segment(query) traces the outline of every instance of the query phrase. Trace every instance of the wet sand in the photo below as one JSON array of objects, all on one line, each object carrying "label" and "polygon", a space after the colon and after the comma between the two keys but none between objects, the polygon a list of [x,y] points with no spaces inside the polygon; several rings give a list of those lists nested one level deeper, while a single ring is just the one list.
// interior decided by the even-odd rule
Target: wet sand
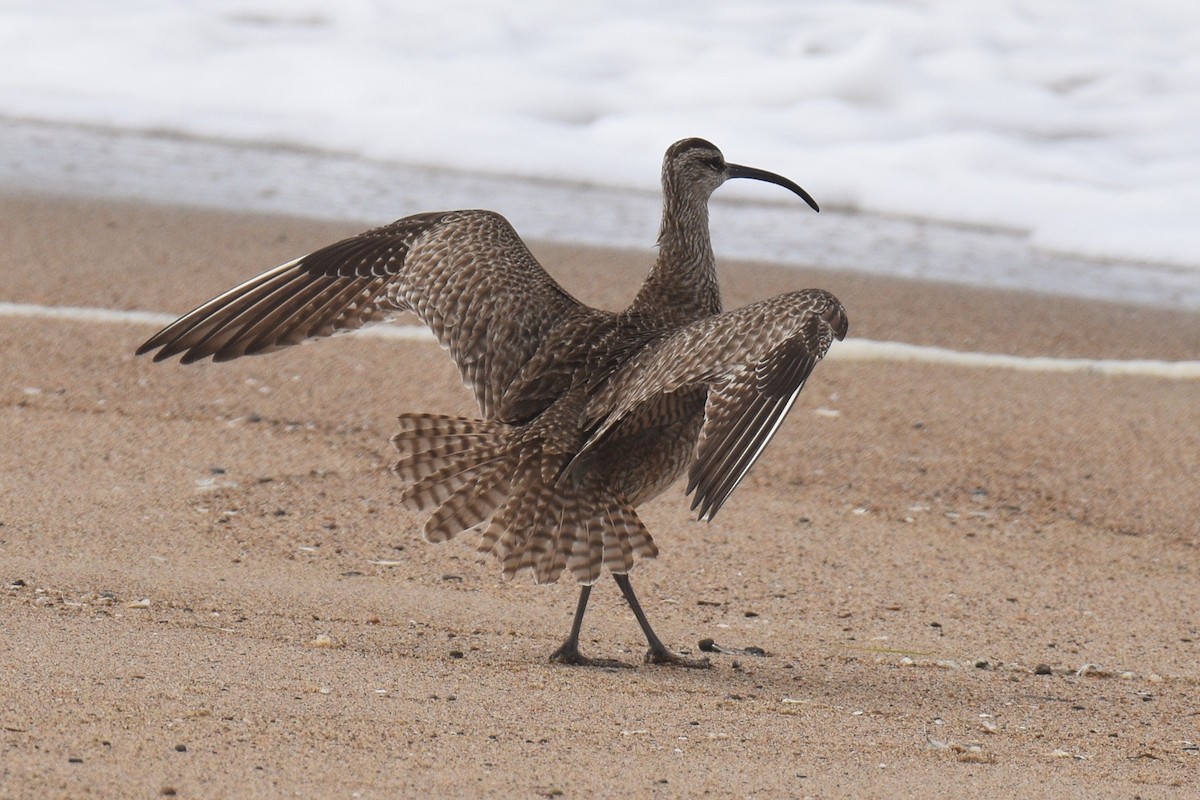
[{"label": "wet sand", "polygon": [[[436,344],[347,337],[226,364],[155,364],[131,354],[153,327],[0,317],[0,673],[0,797],[506,796],[1189,797],[1200,776],[1200,382],[830,359],[819,366],[776,439],[713,524],[692,521],[680,485],[640,510],[662,551],[632,576],[656,630],[669,645],[695,654],[705,637],[726,648],[763,648],[765,656],[711,653],[712,670],[566,668],[545,662],[568,629],[577,587],[501,581],[495,564],[477,562],[471,540],[433,546],[419,539],[420,516],[399,508],[387,440],[397,412],[472,413],[469,395]],[[358,230],[362,226],[82,199],[0,196],[0,301],[182,312],[256,272]],[[831,289],[848,307],[852,336],[1016,355],[1184,360],[1200,358],[1200,316],[795,268],[723,262],[728,307],[807,285]],[[630,298],[653,253],[534,245],[535,253],[564,286],[588,302],[615,309]],[[644,640],[613,583],[604,579],[594,592],[582,639],[586,653],[638,663]]]}]

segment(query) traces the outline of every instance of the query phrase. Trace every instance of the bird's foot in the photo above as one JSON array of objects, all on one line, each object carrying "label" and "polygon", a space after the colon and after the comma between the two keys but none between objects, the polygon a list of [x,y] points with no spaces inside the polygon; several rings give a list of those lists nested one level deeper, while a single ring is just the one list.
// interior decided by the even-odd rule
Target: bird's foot
[{"label": "bird's foot", "polygon": [[632,665],[613,659],[595,659],[583,656],[576,643],[566,642],[552,653],[548,659],[553,663],[575,666],[630,669]]},{"label": "bird's foot", "polygon": [[645,656],[645,662],[651,664],[674,666],[697,669],[707,669],[712,666],[708,658],[689,658],[674,653],[665,647],[650,647]]}]

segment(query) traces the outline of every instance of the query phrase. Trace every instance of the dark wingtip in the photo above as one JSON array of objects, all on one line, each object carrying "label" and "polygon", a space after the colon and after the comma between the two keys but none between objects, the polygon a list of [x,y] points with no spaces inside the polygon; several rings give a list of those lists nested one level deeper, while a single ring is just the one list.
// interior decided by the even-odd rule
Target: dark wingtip
[{"label": "dark wingtip", "polygon": [[689,510],[694,512],[699,508],[697,516],[698,521],[711,522],[723,503],[723,499],[718,501],[709,488],[699,489],[700,480],[698,476],[689,477],[689,482],[685,494],[691,494],[695,490]]},{"label": "dark wingtip", "polygon": [[135,356],[141,356],[151,354],[152,362],[161,362],[170,358],[178,352],[173,351],[162,343],[151,339],[137,348],[135,352]]},{"label": "dark wingtip", "polygon": [[147,354],[162,347],[166,342],[164,335],[167,329],[165,328],[160,330],[139,345],[135,351],[135,355],[139,356]]},{"label": "dark wingtip", "polygon": [[180,363],[185,365],[195,363],[209,356],[211,354],[204,352],[198,352],[195,348],[184,351],[180,359]]},{"label": "dark wingtip", "polygon": [[707,522],[712,521],[723,504],[723,500],[719,501],[713,497],[705,497],[697,517],[698,521]]},{"label": "dark wingtip", "polygon": [[833,319],[831,321],[834,333],[838,341],[843,341],[848,332],[849,326],[849,320],[844,306],[834,298],[834,303],[832,311]]}]

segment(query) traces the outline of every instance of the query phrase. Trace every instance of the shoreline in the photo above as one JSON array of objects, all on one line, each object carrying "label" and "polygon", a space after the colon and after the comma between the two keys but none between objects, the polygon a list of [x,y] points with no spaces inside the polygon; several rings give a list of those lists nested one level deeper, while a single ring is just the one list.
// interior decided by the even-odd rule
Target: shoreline
[{"label": "shoreline", "polygon": [[[0,795],[277,796],[281,793],[456,796],[1013,796],[1125,794],[1172,798],[1196,779],[1195,700],[1200,679],[1200,496],[1184,490],[1200,471],[1195,381],[1085,373],[1040,373],[923,363],[838,361],[821,363],[774,441],[713,524],[693,522],[680,485],[639,510],[662,553],[634,567],[633,580],[652,623],[669,646],[694,652],[703,637],[730,648],[762,647],[767,657],[714,655],[710,671],[571,669],[545,663],[569,625],[577,586],[502,582],[495,563],[477,563],[471,539],[433,546],[420,540],[421,516],[399,508],[387,441],[397,412],[473,413],[469,398],[443,351],[429,342],[346,337],[225,364],[156,364],[132,354],[148,327],[0,316],[0,547],[0,613],[7,622]],[[366,226],[105,200],[0,195],[2,302],[182,312],[242,279]],[[802,285],[825,286],[848,306],[853,337],[1034,357],[1195,360],[1200,352],[1200,314],[724,260],[719,267],[729,308]],[[532,242],[534,252],[569,291],[600,307],[622,307],[642,278],[652,253]],[[644,643],[611,580],[599,583],[583,630],[586,653],[637,663]]]},{"label": "shoreline", "polygon": [[[150,133],[0,119],[0,183],[11,191],[58,192],[68,197],[82,194],[113,201],[127,199],[229,211],[322,217],[325,221],[370,220],[363,228],[431,208],[491,208],[501,211],[527,239],[577,246],[649,247],[655,238],[660,209],[659,193],[356,159],[347,155]],[[718,257],[788,264],[814,264],[871,279],[890,276],[1023,291],[1035,287],[1041,294],[1143,304],[1200,313],[1200,269],[1099,260],[1035,249],[1028,236],[1017,232],[826,209],[817,219],[768,192],[760,203],[718,193],[713,197],[713,238]]]}]

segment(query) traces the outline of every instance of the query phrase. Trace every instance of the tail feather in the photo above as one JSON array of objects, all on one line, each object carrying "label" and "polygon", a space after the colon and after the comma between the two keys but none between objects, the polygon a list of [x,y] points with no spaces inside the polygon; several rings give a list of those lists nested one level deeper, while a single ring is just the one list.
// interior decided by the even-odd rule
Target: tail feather
[{"label": "tail feather", "polygon": [[[611,573],[628,573],[637,558],[653,558],[657,556],[658,549],[647,529],[632,506],[622,498],[615,497],[607,512],[610,528],[606,528],[605,552],[604,561]],[[606,534],[611,529],[611,535]]]},{"label": "tail feather", "polygon": [[490,471],[497,462],[503,462],[506,455],[503,450],[490,449],[483,452],[460,456],[455,460],[442,466],[409,486],[401,495],[400,500],[405,506],[417,510],[425,510],[441,506],[465,487],[479,480],[483,473]]},{"label": "tail feather", "polygon": [[392,471],[403,480],[409,482],[418,482],[435,473],[442,468],[461,461],[460,457],[475,450],[482,438],[470,439],[463,438],[450,441],[423,451],[402,457],[393,464]]},{"label": "tail feather", "polygon": [[506,532],[512,529],[517,506],[520,499],[520,495],[510,495],[494,514],[481,535],[477,550],[481,554],[485,556],[490,555],[503,564],[512,543],[504,539]]},{"label": "tail feather", "polygon": [[536,582],[541,583],[551,583],[556,582],[566,567],[567,553],[572,546],[575,535],[574,527],[563,524],[567,518],[567,499],[560,493],[555,493],[552,498],[552,504],[549,510],[549,522],[553,524],[550,546],[544,550],[532,566]]},{"label": "tail feather", "polygon": [[578,582],[587,585],[593,584],[601,574],[603,550],[603,530],[606,523],[597,506],[593,506],[581,515],[574,542],[567,560],[568,567]]},{"label": "tail feather", "polygon": [[519,559],[513,559],[512,555],[504,562],[506,577],[512,577],[507,574],[511,564],[513,575],[522,570],[528,569],[534,573],[536,582],[543,583],[535,565],[542,561],[544,556],[552,553],[556,536],[558,532],[557,526],[549,517],[548,511],[553,501],[553,492],[542,491],[536,494],[530,504],[529,525],[524,540],[523,547],[519,548]]},{"label": "tail feather", "polygon": [[467,448],[483,440],[493,439],[506,428],[502,424],[480,420],[429,414],[406,414],[399,417],[400,428],[390,441],[401,456],[410,456],[424,453],[451,443],[458,443]]},{"label": "tail feather", "polygon": [[507,495],[501,486],[510,449],[508,427],[498,423],[437,415],[409,414],[399,417],[400,428],[391,441],[402,457],[393,465],[393,472],[410,484],[401,495],[401,503],[418,510],[437,509],[424,528],[429,541],[443,541],[488,519]]},{"label": "tail feather", "polygon": [[611,509],[605,509],[609,524],[605,526],[602,533],[603,549],[603,566],[613,573],[626,573],[632,568],[633,562],[632,547],[623,528],[618,528]]},{"label": "tail feather", "polygon": [[446,501],[434,511],[425,524],[424,535],[428,541],[437,543],[449,540],[458,533],[472,529],[486,522],[507,498],[510,488],[505,482],[502,464],[494,463],[490,469],[483,470],[473,481],[465,483],[448,497]]},{"label": "tail feather", "polygon": [[655,558],[658,554],[658,548],[648,530],[638,516],[634,508],[625,501],[621,501],[621,517],[624,534],[623,539],[628,542],[635,558]]},{"label": "tail feather", "polygon": [[481,538],[479,548],[481,552],[489,553],[501,564],[504,577],[508,579],[514,577],[520,566],[521,562],[534,520],[533,503],[529,492],[516,489],[496,514]]},{"label": "tail feather", "polygon": [[516,434],[520,429],[495,422],[430,415],[405,415],[392,441],[401,456],[392,469],[409,484],[401,495],[401,503],[414,509],[434,509],[423,530],[430,542],[443,542],[464,531],[482,528],[478,550],[500,562],[505,579],[529,569],[538,583],[555,582],[566,569],[582,584],[594,583],[605,568],[616,574],[628,573],[638,558],[652,558],[658,553],[652,538],[630,504],[598,480],[557,481],[565,457],[544,452],[540,441]]}]

